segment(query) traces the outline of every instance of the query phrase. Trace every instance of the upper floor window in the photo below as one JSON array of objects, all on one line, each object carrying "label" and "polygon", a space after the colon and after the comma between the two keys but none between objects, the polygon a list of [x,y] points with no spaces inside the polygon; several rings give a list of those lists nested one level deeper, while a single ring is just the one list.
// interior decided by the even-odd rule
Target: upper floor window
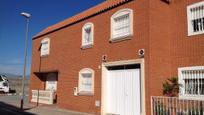
[{"label": "upper floor window", "polygon": [[50,43],[50,39],[48,38],[46,38],[42,40],[41,43],[41,56],[45,56],[49,55]]},{"label": "upper floor window", "polygon": [[94,35],[93,31],[94,33],[94,27],[93,23],[87,23],[83,26],[82,31],[82,48],[87,48],[92,46],[93,44],[93,39],[94,41],[93,35],[94,37],[93,33]]},{"label": "upper floor window", "polygon": [[204,99],[204,66],[197,66],[195,67],[189,67],[179,68],[178,70],[179,76],[178,74],[179,78],[179,84],[181,84],[180,90],[180,94],[179,94],[181,98],[185,98],[198,99]]},{"label": "upper floor window", "polygon": [[133,35],[133,10],[129,9],[123,9],[116,12],[116,13],[112,15],[111,20],[111,40],[115,40],[127,38],[129,36]]},{"label": "upper floor window", "polygon": [[93,94],[94,90],[94,71],[92,69],[88,68],[86,68],[82,69],[79,73],[79,85],[78,83],[79,87],[78,85],[79,91],[78,89],[80,95],[81,94]]},{"label": "upper floor window", "polygon": [[194,4],[188,6],[187,8],[188,28],[188,36],[202,34],[204,33],[204,1]]}]

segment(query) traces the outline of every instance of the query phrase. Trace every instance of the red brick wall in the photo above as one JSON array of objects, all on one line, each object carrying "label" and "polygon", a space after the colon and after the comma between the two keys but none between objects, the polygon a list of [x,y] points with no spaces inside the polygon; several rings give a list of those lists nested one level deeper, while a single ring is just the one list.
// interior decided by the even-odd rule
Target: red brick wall
[{"label": "red brick wall", "polygon": [[146,105],[147,115],[150,115],[151,106],[151,100],[150,96],[155,96],[162,95],[162,85],[166,79],[166,78],[171,77],[170,72],[171,68],[170,61],[171,60],[170,55],[170,42],[169,29],[170,31],[169,25],[168,25],[171,20],[170,15],[170,9],[168,4],[159,0],[149,0],[149,28],[149,55],[148,66],[149,72],[148,76],[146,75],[145,74],[146,82],[146,93],[147,91],[146,98]]},{"label": "red brick wall", "polygon": [[[146,96],[162,95],[162,84],[168,77],[178,76],[178,71],[177,71],[179,67],[194,66],[204,66],[204,53],[203,51],[204,47],[203,42],[204,44],[204,38],[203,40],[204,35],[200,35],[192,36],[188,37],[187,29],[187,5],[201,1],[202,0],[171,0],[170,4],[167,4],[158,0],[150,0],[149,15],[150,32],[149,41],[150,50],[149,59],[149,72],[148,76],[145,76],[146,80],[148,79],[149,88],[146,84],[148,94]],[[147,103],[151,104],[150,103],[150,99],[151,98],[147,97]],[[146,110],[150,110],[149,106],[148,105]],[[148,115],[150,114],[150,111],[146,111]]]},{"label": "red brick wall", "polygon": [[[171,54],[173,59],[171,63],[172,63],[172,74],[175,75],[176,75],[177,69],[176,71],[176,67],[195,66],[203,66],[204,64],[204,36],[202,33],[201,35],[189,36],[188,38],[187,33],[187,21],[186,16],[187,18],[186,9],[186,5],[190,5],[190,4],[198,2],[203,0],[183,0],[175,2],[172,8],[172,12],[174,12],[174,14],[172,14],[174,18],[173,25],[172,23],[172,28],[176,28],[171,31],[173,33],[170,35],[175,35],[175,39],[171,41]],[[178,25],[180,26],[175,26]]]},{"label": "red brick wall", "polygon": [[[101,57],[106,54],[108,57],[108,61],[113,61],[135,59],[139,59],[137,53],[138,49],[145,48],[145,79],[146,107],[147,115],[150,115],[150,96],[158,95],[162,95],[162,84],[168,77],[177,76],[177,68],[185,66],[204,65],[204,53],[203,51],[204,47],[203,43],[204,43],[203,35],[187,37],[187,26],[186,5],[202,0],[172,0],[169,5],[159,0],[135,0],[128,3],[78,23],[34,40],[33,43],[32,72],[40,71],[59,70],[57,92],[58,97],[57,104],[61,107],[73,110],[98,114],[100,114],[100,108],[95,107],[95,100],[101,100],[101,70],[98,66],[102,64]],[[113,43],[109,43],[110,35],[110,16],[122,8],[130,8],[134,10],[134,36],[129,40]],[[78,73],[82,68],[92,68],[95,72],[95,92],[93,96],[73,96],[73,88],[78,86]],[[80,49],[81,45],[82,27],[86,22],[92,22],[94,25],[94,45],[92,48],[84,50]],[[48,57],[40,59],[40,54],[39,49],[41,40],[46,37],[49,37],[51,45],[50,54]],[[41,81],[33,74],[31,74],[31,82],[30,89],[42,88]]]}]

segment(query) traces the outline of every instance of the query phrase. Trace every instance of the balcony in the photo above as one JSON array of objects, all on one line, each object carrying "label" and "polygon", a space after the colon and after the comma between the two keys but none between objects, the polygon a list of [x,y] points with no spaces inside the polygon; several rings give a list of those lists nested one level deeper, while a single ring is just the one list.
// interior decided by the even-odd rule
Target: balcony
[{"label": "balcony", "polygon": [[44,90],[32,90],[32,97],[31,102],[41,103],[42,104],[54,104],[54,102],[56,99],[55,92],[54,91]]}]

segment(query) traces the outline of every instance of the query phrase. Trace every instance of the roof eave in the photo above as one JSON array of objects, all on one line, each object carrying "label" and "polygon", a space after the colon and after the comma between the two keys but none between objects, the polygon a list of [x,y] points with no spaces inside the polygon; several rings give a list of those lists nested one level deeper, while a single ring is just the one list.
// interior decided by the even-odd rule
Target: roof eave
[{"label": "roof eave", "polygon": [[[132,0],[123,0],[125,1],[121,1],[116,4],[113,5],[109,7],[105,8],[93,13],[93,14],[88,15],[84,17],[80,18],[79,19],[67,24],[62,26],[49,31],[41,34],[41,32],[42,32],[47,29],[47,28],[42,31],[31,39],[33,40],[49,34],[64,28],[77,23],[87,19],[89,18],[97,15],[112,9],[122,5],[131,1],[134,1]],[[87,10],[81,13],[86,13],[84,12],[89,11]],[[65,20],[67,20],[71,19],[69,18],[67,19]],[[78,15],[73,15],[76,16]],[[106,0],[105,2],[107,2]]]}]

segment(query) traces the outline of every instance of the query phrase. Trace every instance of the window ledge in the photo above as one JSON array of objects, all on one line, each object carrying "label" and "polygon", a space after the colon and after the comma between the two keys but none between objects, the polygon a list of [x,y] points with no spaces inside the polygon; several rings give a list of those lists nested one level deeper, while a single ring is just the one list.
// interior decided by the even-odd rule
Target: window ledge
[{"label": "window ledge", "polygon": [[179,95],[180,100],[181,99],[192,100],[204,100],[204,95]]},{"label": "window ledge", "polygon": [[127,40],[129,40],[134,36],[131,34],[123,36],[112,38],[111,37],[109,41],[112,42],[117,42]]},{"label": "window ledge", "polygon": [[204,31],[200,31],[198,32],[194,32],[188,33],[188,37],[199,35],[200,35],[204,34]]},{"label": "window ledge", "polygon": [[47,58],[48,57],[48,53],[47,55],[42,55],[39,57],[43,58]]},{"label": "window ledge", "polygon": [[93,92],[85,91],[81,91],[77,93],[80,95],[78,96],[93,96],[95,94]]},{"label": "window ledge", "polygon": [[82,44],[81,49],[88,49],[93,47],[93,44],[88,44],[87,45],[83,45]]}]

